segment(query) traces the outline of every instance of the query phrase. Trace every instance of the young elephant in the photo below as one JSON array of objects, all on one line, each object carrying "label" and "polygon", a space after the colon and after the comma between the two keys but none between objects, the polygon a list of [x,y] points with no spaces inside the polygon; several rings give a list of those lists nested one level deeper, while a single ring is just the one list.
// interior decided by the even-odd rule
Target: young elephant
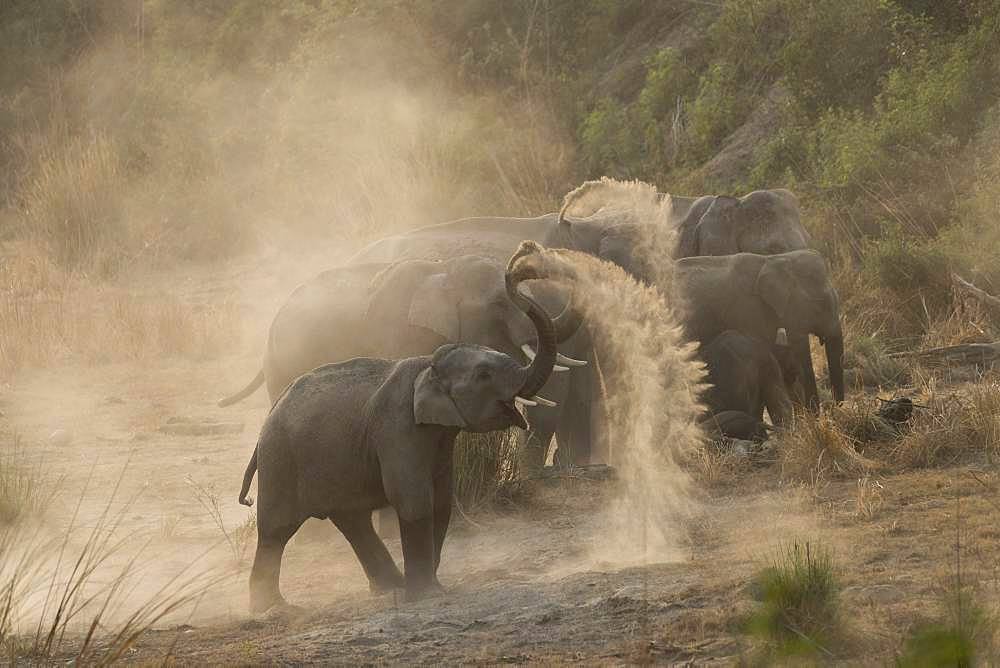
[{"label": "young elephant", "polygon": [[[440,587],[436,574],[451,513],[453,443],[460,430],[482,432],[527,426],[514,402],[529,404],[552,372],[556,356],[556,338],[552,321],[536,302],[517,291],[518,280],[508,271],[508,290],[512,299],[525,311],[537,330],[539,352],[525,368],[507,355],[485,347],[468,344],[445,344],[429,356],[394,360],[359,358],[320,367],[296,379],[278,400],[267,418],[244,478],[239,501],[250,506],[247,494],[255,470],[259,469],[258,545],[250,578],[250,608],[256,613],[283,602],[279,589],[280,564],[285,544],[308,517],[329,518],[349,540],[374,591],[404,585],[408,600]],[[371,524],[371,512],[390,504],[399,518],[405,575],[404,579]]]},{"label": "young elephant", "polygon": [[[780,426],[792,416],[792,405],[786,389],[786,381],[783,369],[768,343],[733,330],[726,330],[700,349],[700,355],[708,369],[707,381],[710,387],[705,393],[704,400],[711,414],[716,415],[728,411],[736,411],[748,415],[756,422],[761,422],[765,406],[773,424]],[[785,359],[785,367],[794,366],[791,359]]]}]

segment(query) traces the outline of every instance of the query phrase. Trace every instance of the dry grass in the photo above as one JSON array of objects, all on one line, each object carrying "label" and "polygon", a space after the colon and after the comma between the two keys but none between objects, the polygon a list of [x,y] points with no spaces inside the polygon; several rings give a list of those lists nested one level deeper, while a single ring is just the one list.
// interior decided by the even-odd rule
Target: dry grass
[{"label": "dry grass", "polygon": [[23,237],[39,241],[62,266],[72,267],[95,263],[107,272],[130,245],[128,237],[131,231],[125,222],[122,198],[126,185],[113,141],[102,135],[91,138],[78,138],[61,144],[51,143],[36,158],[34,177],[25,187],[20,199],[23,212]]},{"label": "dry grass", "polygon": [[1000,457],[1000,380],[988,374],[978,382],[955,386],[949,391],[938,390],[941,384],[934,376],[925,376],[923,384],[910,394],[917,405],[910,420],[898,427],[881,418],[878,413],[880,404],[877,399],[863,397],[842,406],[829,409],[819,416],[798,415],[793,427],[778,437],[777,444],[782,475],[803,480],[813,480],[818,475],[865,478],[875,472],[900,472],[919,468],[944,467],[967,463],[995,464]]},{"label": "dry grass", "polygon": [[80,513],[87,490],[83,491],[64,533],[48,538],[39,525],[17,524],[0,527],[0,644],[0,648],[12,663],[46,663],[69,658],[78,664],[107,665],[120,660],[138,638],[166,616],[197,603],[209,588],[221,582],[222,578],[205,572],[191,574],[189,565],[148,597],[136,597],[142,549],[134,550],[135,535],[122,535],[122,521],[132,508],[132,503],[116,501],[120,477],[95,523],[85,528]]},{"label": "dry grass", "polygon": [[0,453],[0,527],[17,524],[23,520],[39,516],[56,488],[44,475],[41,462],[29,463],[19,437],[16,433],[11,437],[12,443]]},{"label": "dry grass", "polygon": [[227,302],[217,305],[194,305],[168,293],[142,297],[124,285],[93,282],[59,269],[35,246],[20,246],[16,254],[6,257],[0,265],[0,378],[8,378],[22,368],[71,363],[95,364],[122,361],[133,361],[166,356],[205,357],[221,353],[239,339],[239,317],[235,303]]},{"label": "dry grass", "polygon": [[516,475],[517,438],[513,431],[508,431],[477,434],[463,432],[458,436],[454,453],[454,495],[465,510],[473,510],[495,499],[498,492],[503,484],[514,479]]}]

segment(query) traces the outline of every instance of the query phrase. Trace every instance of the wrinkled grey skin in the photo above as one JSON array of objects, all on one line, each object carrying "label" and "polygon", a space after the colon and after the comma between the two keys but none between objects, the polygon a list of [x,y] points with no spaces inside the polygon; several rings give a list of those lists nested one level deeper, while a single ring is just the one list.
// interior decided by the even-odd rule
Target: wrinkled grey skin
[{"label": "wrinkled grey skin", "polygon": [[[530,397],[539,390],[553,369],[556,345],[552,322],[536,303],[522,295],[521,301],[537,330],[540,350],[531,365],[523,367],[507,355],[481,346],[451,343],[438,348],[433,355],[395,360],[360,358],[323,366],[298,377],[279,398],[265,422],[240,493],[240,503],[251,505],[246,496],[255,471],[259,474],[258,542],[250,580],[250,608],[255,613],[284,602],[279,589],[280,564],[285,544],[307,518],[330,519],[350,542],[374,591],[404,586],[408,600],[440,588],[436,575],[450,518],[452,494],[452,449],[459,430],[482,432],[527,426],[514,404],[516,396]],[[405,579],[372,527],[371,512],[390,504],[399,517]]]},{"label": "wrinkled grey skin", "polygon": [[759,422],[763,419],[763,412],[766,407],[773,425],[780,426],[786,424],[792,418],[792,406],[787,391],[781,365],[771,352],[771,346],[765,341],[747,336],[736,330],[726,330],[700,349],[698,354],[706,364],[708,371],[707,382],[710,386],[703,398],[710,414],[718,414],[727,411],[736,411],[747,414]]},{"label": "wrinkled grey skin", "polygon": [[[598,255],[601,244],[610,229],[623,223],[620,218],[598,214],[588,218],[568,218],[561,220],[557,213],[530,218],[473,217],[425,227],[376,241],[362,249],[349,260],[350,264],[395,261],[406,259],[445,259],[465,254],[478,254],[506,261],[523,240],[533,240],[548,248],[563,248]],[[577,334],[560,345],[559,351],[570,357],[591,362],[587,367],[573,369],[570,373],[554,374],[541,394],[559,403],[555,408],[529,408],[527,412],[530,429],[522,463],[528,470],[542,466],[552,435],[557,435],[560,445],[559,463],[588,463],[591,450],[591,442],[594,438],[591,407],[599,387],[593,379],[595,365],[591,337],[585,326]],[[559,313],[564,297],[551,290],[534,293],[550,313]]]},{"label": "wrinkled grey skin", "polygon": [[414,260],[385,264],[348,265],[324,272],[297,288],[279,310],[271,326],[261,373],[242,391],[219,402],[224,406],[244,398],[265,382],[272,404],[288,384],[300,375],[323,364],[359,357],[395,358],[429,354],[445,343],[472,343],[489,347],[522,360],[521,345],[535,346],[535,332],[529,319],[508,297],[504,281],[504,266],[494,259],[475,256],[459,256],[442,262]]},{"label": "wrinkled grey skin", "polygon": [[[686,213],[678,224],[678,240],[673,253],[678,258],[702,256],[727,255],[743,252],[770,255],[809,248],[810,237],[801,224],[797,198],[787,189],[753,191],[740,198],[721,196],[706,196],[695,198],[672,197],[675,212],[686,208]],[[608,230],[602,239],[599,257],[620,265],[639,280],[655,285],[666,251],[664,243],[657,245],[657,231],[626,224]],[[810,407],[816,407],[815,377],[807,338],[792,335],[788,342],[796,352],[799,369],[789,378],[802,380],[803,401]]]},{"label": "wrinkled grey skin", "polygon": [[699,425],[704,429],[707,436],[713,440],[718,440],[724,437],[761,443],[769,439],[769,426],[760,420],[744,412],[739,411],[727,410],[707,416],[700,421]]},{"label": "wrinkled grey skin", "polygon": [[[684,326],[689,338],[705,344],[729,328],[764,341],[775,341],[778,328],[786,328],[792,354],[797,359],[809,359],[808,334],[817,335],[825,346],[834,398],[838,403],[844,399],[843,363],[843,339],[837,294],[830,281],[825,263],[819,254],[811,250],[801,250],[770,256],[742,253],[733,255],[684,258],[675,262],[675,286],[688,302]],[[806,405],[818,405],[818,393],[811,363],[802,366]]]},{"label": "wrinkled grey skin", "polygon": [[705,196],[696,200],[678,226],[679,235],[675,258],[711,255],[727,255],[742,252],[769,255],[809,248],[810,237],[801,224],[798,201],[794,194],[785,189],[754,191],[740,198],[724,196]]}]

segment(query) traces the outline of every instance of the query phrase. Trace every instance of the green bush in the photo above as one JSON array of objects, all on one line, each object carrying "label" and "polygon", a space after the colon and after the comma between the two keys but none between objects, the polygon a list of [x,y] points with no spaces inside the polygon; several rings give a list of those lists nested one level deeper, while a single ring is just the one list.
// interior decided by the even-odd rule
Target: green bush
[{"label": "green bush", "polygon": [[865,268],[873,277],[875,282],[901,297],[915,320],[924,320],[929,313],[932,317],[951,305],[951,261],[938,242],[917,239],[910,233],[905,233],[897,226],[886,224],[889,230],[886,236],[869,244],[864,257]]},{"label": "green bush", "polygon": [[838,622],[838,603],[839,587],[834,571],[832,556],[828,550],[815,544],[794,542],[777,553],[770,564],[758,573],[753,583],[754,590],[762,606],[749,620],[748,630],[751,634],[776,643],[779,653],[789,655],[815,654],[819,648],[824,648],[834,636]]},{"label": "green bush", "polygon": [[632,177],[630,166],[640,161],[640,141],[627,108],[613,98],[602,98],[585,118],[580,129],[581,148],[587,162],[589,172],[607,174],[619,177]]},{"label": "green bush", "polygon": [[700,79],[697,94],[691,105],[689,120],[689,129],[694,156],[699,159],[710,157],[721,141],[741,124],[752,107],[752,99],[744,90],[740,83],[736,69],[725,62],[714,62]]}]

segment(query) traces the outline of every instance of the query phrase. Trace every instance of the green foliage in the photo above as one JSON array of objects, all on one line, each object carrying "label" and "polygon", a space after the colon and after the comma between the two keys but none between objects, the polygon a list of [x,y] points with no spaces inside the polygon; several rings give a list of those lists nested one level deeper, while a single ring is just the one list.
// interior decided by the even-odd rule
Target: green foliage
[{"label": "green foliage", "polygon": [[581,148],[586,158],[589,172],[607,174],[618,177],[631,177],[629,166],[639,160],[641,143],[635,132],[628,109],[612,98],[603,98],[585,118],[581,127]]},{"label": "green foliage", "polygon": [[870,104],[879,90],[879,83],[893,60],[894,50],[900,49],[903,35],[904,15],[894,4],[880,0],[840,0],[836,2],[813,2],[809,0],[787,0],[785,13],[789,22],[788,39],[782,46],[780,60],[786,84],[793,95],[810,113],[831,108],[858,108]]},{"label": "green foliage", "polygon": [[737,70],[725,62],[717,62],[712,64],[699,81],[698,91],[692,103],[689,120],[689,130],[695,156],[700,159],[710,157],[723,139],[739,126],[751,109],[751,98],[743,91]]},{"label": "green foliage", "polygon": [[825,547],[809,543],[794,542],[777,553],[770,564],[758,573],[753,584],[762,606],[749,620],[747,629],[751,634],[776,643],[779,653],[789,655],[813,655],[830,641],[837,625],[839,586],[834,571],[832,556]]},{"label": "green foliage", "polygon": [[951,287],[951,261],[938,241],[916,239],[896,226],[887,225],[889,231],[884,237],[868,244],[865,255],[865,270],[872,275],[876,284],[882,286],[902,298],[912,321],[919,322],[931,315],[938,314],[950,305]]},{"label": "green foliage", "polygon": [[977,646],[981,644],[987,646],[991,645],[991,636],[995,628],[994,620],[974,599],[970,590],[957,580],[947,588],[942,601],[942,621],[921,625],[906,639],[903,652],[896,662],[900,668],[929,668],[937,666],[950,666],[969,667],[977,665]]}]

